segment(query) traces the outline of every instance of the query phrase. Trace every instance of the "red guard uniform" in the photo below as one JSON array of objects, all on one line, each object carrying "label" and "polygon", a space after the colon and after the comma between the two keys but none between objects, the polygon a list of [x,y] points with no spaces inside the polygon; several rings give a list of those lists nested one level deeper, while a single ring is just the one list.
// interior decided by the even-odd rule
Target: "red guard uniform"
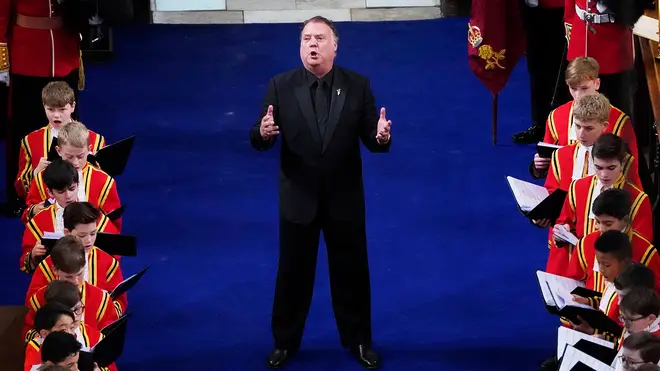
[{"label": "red guard uniform", "polygon": [[[597,177],[594,175],[571,182],[561,213],[556,224],[568,224],[575,235],[579,239],[595,231],[595,221],[590,215],[593,202],[597,196],[596,191],[599,183]],[[648,240],[653,240],[652,209],[647,195],[639,188],[626,180],[621,174],[612,187],[622,188],[629,192],[632,200],[631,219],[631,228]],[[556,247],[551,229],[549,233],[548,245],[550,249],[546,269],[548,273],[564,276],[566,275],[572,249],[568,247]]]},{"label": "red guard uniform", "polygon": [[[122,272],[118,261],[110,255],[100,249],[94,247],[86,254],[87,260],[87,282],[107,292],[112,292],[123,279]],[[38,291],[42,287],[46,286],[55,279],[54,270],[51,257],[47,256],[39,265],[33,274],[32,279],[27,292],[26,299],[28,299]],[[123,313],[127,306],[126,294],[123,294],[114,301],[118,311]]]},{"label": "red guard uniform", "polygon": [[[86,282],[83,282],[81,290],[82,302],[84,306],[83,313],[83,323],[93,329],[99,331],[116,320],[122,315],[113,304],[110,295],[101,289]],[[35,334],[33,329],[35,312],[45,304],[45,298],[44,298],[47,287],[43,287],[27,300],[25,304],[28,308],[26,319],[22,333],[27,343],[34,338]]]},{"label": "red guard uniform", "polygon": [[[594,271],[595,259],[595,243],[601,233],[597,231],[582,238],[574,250],[570,260],[567,277],[577,280],[585,281],[585,287],[601,293],[605,290],[606,282],[599,271]],[[656,291],[660,291],[660,258],[655,248],[651,242],[632,229],[628,229],[627,233],[630,239],[632,247],[633,261],[643,264],[651,270],[655,276],[655,282]]]},{"label": "red guard uniform", "polygon": [[[579,148],[577,143],[560,148],[553,153],[550,168],[544,185],[550,194],[558,188],[563,190],[568,191],[570,185],[573,180],[573,176],[574,165],[579,152]],[[642,188],[638,170],[639,167],[636,158],[627,153],[623,163],[623,173],[627,180],[641,189]],[[583,177],[589,176],[587,172]]]},{"label": "red guard uniform", "polygon": [[[42,341],[38,338],[34,338],[28,342],[26,349],[24,367],[24,371],[32,371],[33,367],[42,364],[41,353],[41,347]],[[92,348],[104,337],[99,331],[91,328],[87,325],[81,324],[80,330],[76,332],[76,337],[84,348]],[[106,368],[100,368],[101,371],[117,371],[116,365],[113,364]]]},{"label": "red guard uniform", "polygon": [[[84,187],[86,200],[106,214],[116,210],[121,206],[119,197],[117,192],[115,180],[103,171],[87,163],[82,170],[82,178],[79,185]],[[43,179],[43,171],[36,176],[31,184],[27,197],[26,203],[28,207],[23,214],[23,222],[27,223],[30,209],[34,205],[43,202],[49,198],[46,185]],[[113,222],[118,231],[121,231],[121,217]]]},{"label": "red guard uniform", "polygon": [[[30,255],[33,248],[42,238],[45,232],[56,232],[57,218],[57,211],[58,207],[56,203],[44,209],[28,222],[22,240],[22,252],[19,264],[22,272],[29,273],[33,272],[30,262],[31,257]],[[119,232],[106,216],[102,214],[97,224],[97,231],[112,234],[118,234]]]},{"label": "red guard uniform", "polygon": [[[551,112],[546,122],[545,136],[543,141],[550,144],[554,144],[564,146],[576,143],[576,140],[571,140],[569,134],[570,131],[573,126],[573,100],[558,107]],[[609,124],[603,133],[611,133],[620,137],[627,143],[630,153],[636,157],[638,154],[638,146],[633,126],[629,117],[623,112],[612,105],[608,121]]]},{"label": "red guard uniform", "polygon": [[[40,129],[32,132],[21,140],[18,170],[15,181],[15,187],[18,194],[22,199],[26,198],[29,187],[33,178],[33,172],[38,165],[41,158],[47,158],[50,147],[53,139],[51,126],[48,125]],[[106,146],[105,139],[102,135],[89,131],[89,142],[91,147],[90,151],[95,152]]]},{"label": "red guard uniform", "polygon": [[[597,60],[600,67],[599,74],[612,74],[624,71],[632,67],[634,62],[633,51],[633,30],[620,22],[612,23],[609,15],[603,13],[598,9],[596,0],[565,0],[565,22],[570,35],[569,39],[567,57],[568,61],[572,61],[576,58],[587,56]],[[593,29],[589,30],[585,21],[585,12],[596,14],[597,19],[590,24]]]}]

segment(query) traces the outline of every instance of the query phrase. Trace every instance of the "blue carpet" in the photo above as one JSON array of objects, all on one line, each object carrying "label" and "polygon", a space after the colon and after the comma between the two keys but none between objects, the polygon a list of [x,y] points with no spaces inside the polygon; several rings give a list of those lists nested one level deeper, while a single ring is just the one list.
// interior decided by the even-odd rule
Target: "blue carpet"
[{"label": "blue carpet", "polygon": [[[118,179],[120,196],[128,205],[124,232],[140,236],[140,257],[121,261],[126,276],[151,263],[152,269],[129,297],[130,306],[137,311],[131,321],[127,345],[119,366],[122,371],[157,370],[261,370],[271,345],[270,315],[277,259],[277,193],[278,149],[263,154],[250,149],[247,130],[258,117],[266,83],[271,75],[298,66],[298,25],[283,25],[159,26],[120,30],[116,35],[116,62],[107,65],[87,66],[87,88],[81,99],[82,116],[89,127],[106,135],[111,142],[132,134],[139,136],[127,172]],[[554,351],[557,321],[544,311],[533,271],[543,267],[547,253],[543,232],[534,228],[518,213],[504,179],[508,175],[526,178],[533,148],[510,145],[510,134],[528,126],[528,86],[524,60],[518,66],[500,100],[500,146],[490,144],[490,95],[467,68],[465,18],[415,22],[340,24],[339,64],[370,76],[377,103],[386,106],[396,140],[389,155],[363,154],[372,279],[374,339],[388,370],[533,370]],[[289,370],[344,371],[361,369],[340,347],[330,302],[326,255],[320,255],[315,294],[302,350]],[[18,220],[0,220],[4,243],[0,253],[0,304],[21,304],[28,280],[17,269],[22,228]]]}]

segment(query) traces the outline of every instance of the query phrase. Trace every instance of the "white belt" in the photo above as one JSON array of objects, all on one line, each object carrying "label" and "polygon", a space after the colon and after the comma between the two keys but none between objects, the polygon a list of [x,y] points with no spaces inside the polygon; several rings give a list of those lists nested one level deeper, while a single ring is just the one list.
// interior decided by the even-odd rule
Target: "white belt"
[{"label": "white belt", "polygon": [[590,13],[580,8],[576,4],[575,9],[576,13],[580,19],[586,22],[594,24],[612,23],[616,22],[613,14],[606,14]]}]

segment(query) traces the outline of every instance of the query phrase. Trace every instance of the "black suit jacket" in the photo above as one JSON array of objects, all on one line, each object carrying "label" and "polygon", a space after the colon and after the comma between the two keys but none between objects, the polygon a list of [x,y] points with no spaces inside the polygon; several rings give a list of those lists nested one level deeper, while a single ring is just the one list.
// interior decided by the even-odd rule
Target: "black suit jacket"
[{"label": "black suit jacket", "polygon": [[265,140],[260,136],[260,125],[269,105],[273,106],[274,121],[279,128],[282,143],[281,148],[279,194],[280,216],[291,222],[305,224],[312,222],[321,210],[323,217],[332,220],[363,221],[365,212],[360,141],[372,152],[388,152],[391,141],[383,145],[378,144],[376,138],[379,116],[368,78],[335,65],[329,117],[325,134],[322,138],[319,132],[305,69],[301,68],[277,75],[270,80],[263,102],[262,114],[250,131],[250,142],[254,148],[264,151],[273,147],[277,137]]}]

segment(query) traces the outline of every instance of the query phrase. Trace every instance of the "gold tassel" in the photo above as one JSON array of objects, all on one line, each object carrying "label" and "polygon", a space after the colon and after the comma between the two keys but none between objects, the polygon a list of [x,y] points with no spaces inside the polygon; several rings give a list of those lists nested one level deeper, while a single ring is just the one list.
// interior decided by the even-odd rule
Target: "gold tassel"
[{"label": "gold tassel", "polygon": [[80,52],[79,69],[79,70],[78,91],[83,91],[85,87],[85,75],[84,68],[83,64],[82,51]]}]

